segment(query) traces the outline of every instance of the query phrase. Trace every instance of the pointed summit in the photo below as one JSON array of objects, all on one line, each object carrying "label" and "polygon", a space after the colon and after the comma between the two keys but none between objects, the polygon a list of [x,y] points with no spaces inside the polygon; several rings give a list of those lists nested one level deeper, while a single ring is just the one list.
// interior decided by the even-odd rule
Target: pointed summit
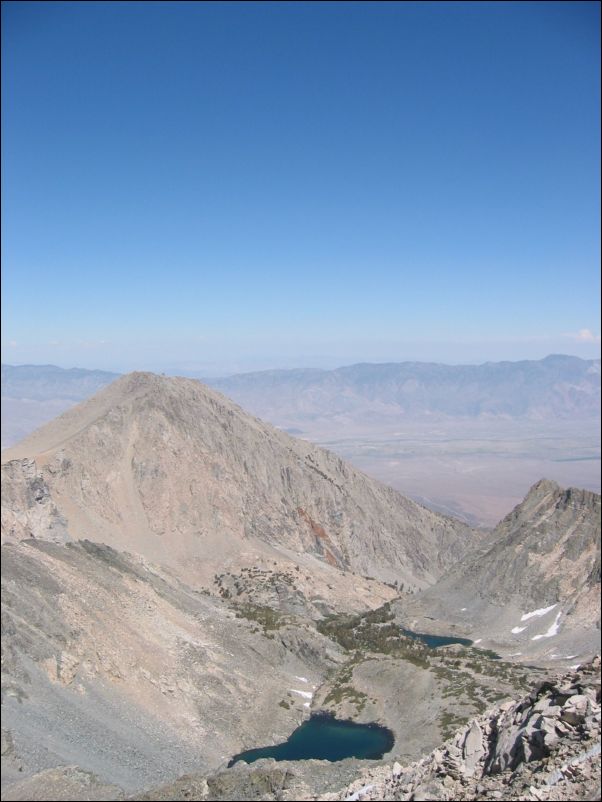
[{"label": "pointed summit", "polygon": [[[10,462],[11,483],[22,481],[22,498],[32,482],[42,483],[70,538],[95,540],[167,564],[187,576],[217,571],[226,562],[236,563],[255,550],[259,556],[275,549],[290,555],[305,554],[335,568],[419,587],[432,583],[464,551],[474,536],[466,525],[428,510],[361,474],[334,455],[303,441],[297,440],[250,416],[227,398],[192,379],[165,377],[150,373],[132,373],[121,377],[88,401],[72,409],[3,454],[3,462]],[[25,530],[42,537],[33,514]],[[15,459],[28,464],[27,470],[14,465]]]}]

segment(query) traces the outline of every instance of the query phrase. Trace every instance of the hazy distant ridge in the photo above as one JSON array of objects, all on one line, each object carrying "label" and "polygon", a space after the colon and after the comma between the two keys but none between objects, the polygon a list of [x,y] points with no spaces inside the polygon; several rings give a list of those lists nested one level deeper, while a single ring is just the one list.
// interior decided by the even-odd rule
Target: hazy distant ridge
[{"label": "hazy distant ridge", "polygon": [[[573,356],[553,355],[537,361],[491,362],[480,365],[451,365],[415,362],[352,365],[332,370],[309,369],[273,370],[233,375],[229,377],[202,379],[205,383],[221,391],[252,413],[277,425],[294,428],[316,421],[349,421],[357,424],[386,423],[394,419],[503,417],[539,420],[585,420],[599,417],[601,401],[600,360],[584,360]],[[119,374],[101,370],[65,369],[50,365],[2,365],[2,445],[11,445],[74,404],[89,397],[113,381]]]},{"label": "hazy distant ridge", "polygon": [[1,368],[2,396],[2,447],[13,444],[43,424],[51,420],[79,401],[86,399],[113,381],[120,374],[99,370],[89,370],[77,368],[65,369],[51,365],[23,365],[15,366],[3,364]]},{"label": "hazy distant ridge", "polygon": [[283,370],[259,372],[205,380],[255,414],[280,424],[343,416],[357,422],[402,415],[409,418],[438,416],[471,418],[483,416],[542,419],[596,418],[600,412],[600,360],[584,360],[571,356],[553,355],[537,361],[487,363],[480,365],[450,365],[414,362],[379,364],[359,364],[328,371],[312,370]]},{"label": "hazy distant ridge", "polygon": [[23,365],[15,366],[3,364],[1,369],[2,383],[2,397],[25,398],[35,400],[45,400],[59,398],[69,399],[78,401],[88,397],[117,378],[119,373],[97,370],[90,370],[78,368],[65,369],[52,365]]}]

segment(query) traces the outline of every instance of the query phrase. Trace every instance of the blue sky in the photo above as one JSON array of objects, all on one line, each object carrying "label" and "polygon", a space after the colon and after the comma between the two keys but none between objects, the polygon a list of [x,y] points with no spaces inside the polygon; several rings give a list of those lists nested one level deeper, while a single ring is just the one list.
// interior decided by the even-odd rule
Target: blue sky
[{"label": "blue sky", "polygon": [[423,359],[453,362],[540,357],[555,351],[591,357],[600,353],[599,194],[599,3],[109,3],[4,2],[3,9],[3,240],[2,360],[9,363],[37,362],[120,369],[176,367],[221,372],[277,366],[342,364],[362,360]]}]

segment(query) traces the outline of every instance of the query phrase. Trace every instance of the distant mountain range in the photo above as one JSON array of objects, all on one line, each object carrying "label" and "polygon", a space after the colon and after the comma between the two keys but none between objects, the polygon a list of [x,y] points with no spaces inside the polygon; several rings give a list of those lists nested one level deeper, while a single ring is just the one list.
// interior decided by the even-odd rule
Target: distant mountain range
[{"label": "distant mountain range", "polygon": [[[332,370],[304,369],[265,371],[204,380],[206,384],[224,393],[252,413],[278,426],[300,433],[304,426],[321,422],[351,423],[363,426],[412,419],[463,418],[502,418],[543,420],[590,419],[600,417],[600,360],[583,360],[573,356],[553,355],[537,361],[487,363],[480,365],[449,365],[415,362],[353,365]],[[85,399],[117,378],[118,374],[104,371],[28,365],[16,366],[2,365],[2,445],[11,445],[77,402]]]},{"label": "distant mountain range", "polygon": [[584,419],[598,417],[600,413],[600,360],[583,360],[573,356],[552,355],[537,361],[487,363],[480,365],[450,365],[412,362],[383,364],[359,364],[332,370],[282,370],[243,374],[221,379],[207,379],[207,383],[223,392],[251,412],[277,425],[302,428],[305,423],[333,419],[361,424],[397,419],[452,418],[477,418]]},{"label": "distant mountain range", "polygon": [[65,369],[52,365],[26,365],[12,366],[3,364],[1,368],[2,396],[7,397],[41,401],[58,398],[77,402],[89,397],[118,377],[119,373],[97,370],[90,370],[77,368]]}]

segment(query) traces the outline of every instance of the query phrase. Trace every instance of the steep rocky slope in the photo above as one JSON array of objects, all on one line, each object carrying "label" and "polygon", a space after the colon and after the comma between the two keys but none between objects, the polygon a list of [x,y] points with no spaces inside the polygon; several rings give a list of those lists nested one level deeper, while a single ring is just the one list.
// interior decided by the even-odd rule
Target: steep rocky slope
[{"label": "steep rocky slope", "polygon": [[248,415],[223,396],[191,380],[136,373],[121,378],[87,402],[67,412],[4,454],[4,537],[86,538],[138,553],[174,569],[189,581],[206,580],[226,563],[252,562],[276,549],[281,554],[309,553],[337,568],[417,587],[429,585],[476,540],[473,532],[463,524],[430,511],[356,471],[329,452],[294,439]]},{"label": "steep rocky slope", "polygon": [[524,659],[536,657],[540,660],[570,660],[591,657],[599,640],[600,618],[600,495],[574,488],[563,489],[553,482],[542,480],[532,487],[526,497],[475,550],[454,566],[444,578],[410,604],[412,624],[418,627],[438,625],[433,620],[442,619],[447,627],[454,625],[474,639],[505,654]]},{"label": "steep rocky slope", "polygon": [[439,587],[451,593],[466,593],[467,579],[471,594],[501,605],[508,603],[516,596],[523,603],[543,608],[554,603],[574,604],[600,582],[600,496],[589,491],[573,488],[564,489],[554,482],[542,480],[532,487],[523,501],[512,510],[483,541],[478,548],[450,571]]},{"label": "steep rocky slope", "polygon": [[259,742],[285,739],[307,713],[307,695],[344,659],[340,647],[317,632],[306,619],[273,613],[266,619],[264,610],[226,602],[218,595],[191,589],[160,568],[141,558],[118,553],[109,547],[85,541],[64,545],[31,540],[2,545],[2,669],[3,785],[56,766],[75,764],[109,782],[129,790],[167,780],[187,770],[225,765],[232,754]]},{"label": "steep rocky slope", "polygon": [[499,523],[488,540],[489,548],[469,557],[463,564],[462,576],[469,580],[472,588],[481,595],[488,595],[493,602],[504,603],[513,595],[520,597],[523,602],[543,607],[556,602],[574,605],[600,582],[600,496],[589,491],[573,488],[563,489],[554,482],[543,480],[532,487],[522,503]]}]

